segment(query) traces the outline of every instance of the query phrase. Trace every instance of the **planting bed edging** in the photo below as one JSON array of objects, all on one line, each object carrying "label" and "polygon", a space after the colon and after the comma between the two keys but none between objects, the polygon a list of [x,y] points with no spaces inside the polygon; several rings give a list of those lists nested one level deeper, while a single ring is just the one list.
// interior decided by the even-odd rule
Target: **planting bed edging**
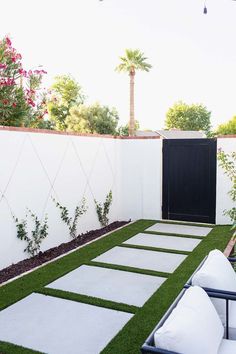
[{"label": "planting bed edging", "polygon": [[[46,265],[79,249],[91,243],[92,243],[98,239],[105,237],[115,231],[117,231],[121,229],[129,224],[131,224],[135,222],[135,220],[131,222],[115,222],[111,223],[108,227],[114,224],[117,223],[122,223],[123,225],[119,227],[111,229],[110,231],[100,236],[99,235],[95,238],[94,238],[87,242],[81,244],[81,245],[77,246],[70,250],[50,259],[50,260],[46,261],[42,263],[37,266],[32,266],[29,270],[22,272],[17,275],[6,280],[1,282],[1,272],[5,273],[4,272],[4,270],[9,269],[14,266],[15,267],[20,264],[25,263],[31,259],[36,257],[29,258],[25,260],[19,262],[1,270],[0,273],[0,287],[9,283],[25,275]],[[107,228],[107,227],[106,227],[96,230],[92,230],[87,233],[94,233],[98,232]],[[56,249],[62,245],[58,246],[50,249],[42,253],[44,253]],[[64,244],[68,244],[76,240],[72,240]],[[85,241],[84,239],[80,241]]]},{"label": "planting bed edging", "polygon": [[227,257],[229,257],[232,252],[236,242],[236,238],[234,237],[232,238],[231,238],[224,251],[224,255]]}]

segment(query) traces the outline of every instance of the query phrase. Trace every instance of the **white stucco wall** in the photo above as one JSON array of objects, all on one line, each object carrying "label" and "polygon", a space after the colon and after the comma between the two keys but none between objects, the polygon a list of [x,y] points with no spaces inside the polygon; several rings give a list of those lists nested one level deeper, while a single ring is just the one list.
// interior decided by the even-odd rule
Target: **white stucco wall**
[{"label": "white stucco wall", "polygon": [[[24,220],[27,206],[40,218],[48,213],[49,234],[42,244],[42,251],[70,240],[68,229],[61,220],[59,212],[52,200],[53,197],[69,209],[71,214],[84,195],[87,201],[88,209],[86,214],[82,216],[79,223],[78,232],[83,232],[100,227],[94,205],[94,198],[102,202],[110,189],[113,193],[113,202],[110,214],[110,221],[145,218],[146,219],[161,219],[162,193],[162,139],[120,139],[51,134],[29,132],[0,130],[0,146],[1,151],[0,170],[0,269],[27,257],[28,255],[24,253],[25,243],[16,238],[16,229],[13,216]],[[221,168],[217,170],[217,179],[216,222],[220,224],[230,223],[229,219],[223,215],[223,210],[232,208],[232,202],[227,194],[231,187],[230,181],[224,174]],[[236,139],[230,138],[218,139],[218,146],[227,152],[236,150]]]},{"label": "white stucco wall", "polygon": [[120,209],[122,219],[129,217],[132,219],[146,218],[145,219],[161,219],[162,177],[162,139],[145,139],[143,140],[121,140],[119,160],[120,172],[119,181],[120,179],[120,190],[119,194],[122,195]]},{"label": "white stucco wall", "polygon": [[[228,193],[232,187],[232,183],[229,178],[225,175],[223,170],[218,163],[217,170],[217,176],[216,199],[216,224],[230,224],[230,218],[224,215],[224,210],[229,210],[234,206],[232,201]],[[229,153],[236,151],[236,138],[217,138],[217,149],[221,148],[224,152]]]},{"label": "white stucco wall", "polygon": [[83,196],[87,199],[88,212],[80,218],[78,232],[82,232],[100,227],[94,205],[94,198],[99,201],[103,201],[109,190],[112,189],[114,201],[111,208],[110,221],[116,221],[119,217],[118,212],[117,177],[116,173],[117,167],[117,140],[110,138],[83,137],[62,135],[5,131],[0,131],[0,149],[1,153],[0,168],[0,269],[25,258],[27,254],[23,252],[25,243],[16,238],[16,230],[13,216],[24,220],[27,207],[40,217],[48,213],[49,235],[42,243],[42,251],[70,240],[67,226],[61,221],[59,211],[53,202],[52,197],[68,208],[72,214],[75,207],[81,200]]}]

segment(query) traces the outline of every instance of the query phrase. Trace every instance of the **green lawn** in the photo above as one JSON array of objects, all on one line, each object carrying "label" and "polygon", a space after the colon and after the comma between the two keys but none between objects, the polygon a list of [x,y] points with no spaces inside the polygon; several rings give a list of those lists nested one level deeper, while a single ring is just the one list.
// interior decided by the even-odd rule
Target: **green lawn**
[{"label": "green lawn", "polygon": [[[127,267],[96,263],[91,262],[92,259],[127,240],[131,237],[156,223],[154,220],[140,220],[115,232],[49,264],[4,286],[0,287],[0,310],[1,310],[30,294],[36,292],[69,299],[77,301],[134,313],[135,315],[108,345],[102,352],[104,354],[132,354],[139,353],[140,347],[151,331],[181,290],[188,279],[205,256],[209,251],[215,248],[223,250],[228,242],[232,234],[229,226],[215,226],[208,236],[202,239],[202,242],[191,252],[181,265],[172,274],[150,271]],[[163,284],[145,304],[142,308],[117,303],[62,291],[44,288],[44,286],[83,264],[91,264],[105,267],[168,277],[168,278]],[[7,343],[0,342],[0,353],[15,354],[37,353],[33,351]],[[157,249],[166,253],[166,250]]]}]

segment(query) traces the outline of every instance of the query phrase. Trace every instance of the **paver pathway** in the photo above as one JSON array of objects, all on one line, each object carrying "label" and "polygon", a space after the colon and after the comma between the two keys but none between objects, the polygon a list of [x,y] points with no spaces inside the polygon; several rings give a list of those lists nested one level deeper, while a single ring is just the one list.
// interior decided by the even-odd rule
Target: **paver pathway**
[{"label": "paver pathway", "polygon": [[129,272],[127,271],[122,271],[106,268],[96,267],[84,265],[51,283],[47,287],[95,297],[136,306],[141,307],[166,279],[165,278]]},{"label": "paver pathway", "polygon": [[[159,235],[158,232],[198,236],[204,237],[210,232],[212,228],[187,225],[161,223],[157,223],[145,231],[151,231],[158,234],[140,233],[123,242],[126,247],[115,247],[97,257],[92,261],[102,262],[104,267],[89,265],[83,265],[51,283],[46,287],[98,298],[128,305],[142,306],[164,282],[167,278],[137,273],[140,269],[171,273],[184,261],[187,255],[175,253],[175,250],[191,252],[202,240],[186,237]],[[0,340],[5,341],[50,354],[98,354],[133,316],[133,314],[64,299],[57,297],[34,293],[0,312]],[[112,265],[122,266],[125,271],[111,269]],[[155,250],[139,249],[143,247],[155,247]],[[137,268],[136,273],[132,272],[132,268]],[[165,252],[157,249],[164,248]],[[140,248],[134,248],[136,244]]]},{"label": "paver pathway", "polygon": [[153,247],[173,250],[186,251],[191,251],[202,241],[200,240],[190,238],[160,235],[147,234],[143,233],[139,233],[131,238],[124,242],[124,244],[143,246]]}]

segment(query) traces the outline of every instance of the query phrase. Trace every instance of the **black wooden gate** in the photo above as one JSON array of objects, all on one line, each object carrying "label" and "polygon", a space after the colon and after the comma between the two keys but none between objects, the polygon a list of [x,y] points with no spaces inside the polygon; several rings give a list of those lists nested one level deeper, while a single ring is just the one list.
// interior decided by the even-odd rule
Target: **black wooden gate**
[{"label": "black wooden gate", "polygon": [[163,219],[178,220],[208,223],[215,223],[216,186],[216,140],[212,139],[165,139],[163,142],[163,188],[162,215]]}]

